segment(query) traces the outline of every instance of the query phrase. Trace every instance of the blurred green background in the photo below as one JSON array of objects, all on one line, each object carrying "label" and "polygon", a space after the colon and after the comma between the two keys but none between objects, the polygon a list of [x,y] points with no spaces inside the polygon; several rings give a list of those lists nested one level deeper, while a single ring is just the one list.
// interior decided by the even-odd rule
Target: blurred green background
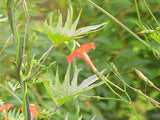
[{"label": "blurred green background", "polygon": [[[77,41],[82,44],[93,41],[96,45],[96,49],[89,52],[90,57],[99,71],[108,68],[106,64],[107,63],[113,62],[124,79],[128,84],[145,92],[145,83],[135,74],[134,69],[136,68],[140,70],[158,87],[160,87],[160,72],[159,61],[154,56],[151,50],[138,41],[121,27],[101,12],[88,3],[87,0],[72,0],[73,12],[73,20],[77,17],[78,13],[82,8],[82,13],[78,27],[83,27],[85,26],[99,24],[103,22],[109,21],[109,24],[102,30],[88,35],[84,38]],[[96,115],[95,120],[135,120],[135,117],[126,104],[111,100],[99,100],[91,99],[81,96],[76,99],[76,103],[71,100],[59,108],[53,120],[59,120],[64,119],[68,111],[69,120],[75,119],[76,114],[77,104],[79,105],[80,111],[79,115],[82,115],[83,120],[89,120]],[[67,14],[68,4],[68,0],[28,0],[27,3],[30,17],[29,28],[27,39],[32,34],[36,32],[37,36],[33,43],[32,50],[32,54],[38,60],[41,56],[52,44],[44,33],[40,32],[42,23],[53,13],[53,20],[56,24],[58,17],[58,9],[65,17]],[[137,34],[140,30],[136,23],[138,23],[137,15],[135,7],[134,0],[92,0],[97,4],[106,10],[127,26]],[[16,83],[16,68],[14,63],[16,54],[14,40],[10,40],[7,47],[0,56],[0,60],[4,75],[3,80],[13,82],[11,83]],[[152,105],[149,101],[128,88],[127,90],[131,97],[136,110],[144,120],[160,120],[160,110]],[[70,53],[65,44],[60,44],[50,55],[45,64],[46,65],[56,60],[59,70],[60,79],[64,77],[68,64],[66,58]],[[39,98],[34,93],[32,88],[29,89],[29,99],[30,103],[37,103],[41,108],[54,109],[54,105],[50,100],[47,95],[42,84],[37,84],[32,86],[37,93]],[[144,5],[143,0],[138,0],[138,3],[143,25],[155,28],[157,27]],[[0,51],[3,47],[11,34],[11,31],[8,20],[4,22],[0,22]],[[101,86],[93,89],[86,93],[86,95],[96,95],[104,97],[116,97],[105,85]],[[79,68],[83,69],[79,75],[79,82],[93,74],[93,73],[87,64],[81,59],[75,59]],[[16,12],[17,25],[19,23],[19,28],[20,39],[23,39],[25,24],[24,25],[25,18],[23,9],[20,7]],[[145,0],[158,21],[160,21],[160,0]],[[160,94],[154,89],[150,87],[147,87],[146,94],[154,98],[155,100],[160,101]],[[6,5],[5,1],[0,1],[0,14],[5,15],[2,17],[7,17]],[[56,69],[56,65],[45,71],[54,77]],[[150,42],[152,46],[159,50],[160,48],[158,44],[150,38]],[[118,81],[116,76],[111,75],[109,79],[113,81],[118,85],[121,86]],[[8,96],[8,101],[17,104],[9,93]],[[5,90],[0,89],[0,99],[3,99]],[[21,96],[20,91],[17,91],[18,96]],[[67,18],[63,17],[63,23]],[[53,108],[49,107],[53,105]],[[140,34],[139,36],[143,38]]]}]

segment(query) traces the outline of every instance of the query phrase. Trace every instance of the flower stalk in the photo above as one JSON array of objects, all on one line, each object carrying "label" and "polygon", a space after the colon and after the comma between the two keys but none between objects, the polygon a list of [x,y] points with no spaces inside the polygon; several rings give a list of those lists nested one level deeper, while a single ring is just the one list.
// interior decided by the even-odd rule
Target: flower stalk
[{"label": "flower stalk", "polygon": [[146,82],[152,87],[156,89],[156,90],[160,92],[160,89],[151,82],[142,72],[136,69],[135,70],[135,71],[140,78]]}]

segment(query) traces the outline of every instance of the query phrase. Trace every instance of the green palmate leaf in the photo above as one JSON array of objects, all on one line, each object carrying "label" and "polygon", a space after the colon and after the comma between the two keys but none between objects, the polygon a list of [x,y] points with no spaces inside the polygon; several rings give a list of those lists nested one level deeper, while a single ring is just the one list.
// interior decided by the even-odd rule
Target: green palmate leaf
[{"label": "green palmate leaf", "polygon": [[67,41],[78,39],[84,37],[86,34],[97,31],[103,28],[107,25],[108,22],[103,23],[98,25],[89,26],[80,28],[77,30],[76,29],[77,26],[80,18],[81,12],[81,10],[78,16],[75,21],[74,21],[72,25],[71,23],[72,17],[70,12],[68,11],[67,19],[64,25],[64,26],[63,28],[62,19],[62,15],[59,11],[59,19],[57,25],[53,25],[52,21],[52,17],[51,15],[49,25],[46,20],[44,23],[44,28],[45,32],[54,45],[55,46],[56,46]]},{"label": "green palmate leaf", "polygon": [[[69,65],[64,79],[63,83],[60,83],[60,81],[58,75],[58,70],[57,70],[55,79],[55,83],[53,85],[52,81],[48,81],[44,82],[44,85],[48,95],[49,95],[51,99],[55,102],[57,106],[61,106],[63,104],[68,100],[80,94],[81,93],[83,93],[95,87],[99,86],[103,84],[103,81],[99,82],[97,82],[98,79],[96,75],[91,76],[83,81],[79,86],[77,86],[78,74],[80,70],[75,71],[74,74],[72,81],[70,79],[70,65]],[[104,71],[101,72],[101,73],[102,74]]]}]

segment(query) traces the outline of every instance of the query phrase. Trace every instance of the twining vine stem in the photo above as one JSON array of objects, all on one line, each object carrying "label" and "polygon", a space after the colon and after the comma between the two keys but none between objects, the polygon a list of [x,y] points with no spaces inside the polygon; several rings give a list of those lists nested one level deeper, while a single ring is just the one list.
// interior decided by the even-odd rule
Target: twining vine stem
[{"label": "twining vine stem", "polygon": [[52,51],[54,49],[54,45],[52,45],[47,52],[46,55],[39,66],[39,67],[36,68],[35,72],[24,81],[25,82],[29,81],[30,80],[38,73],[40,69],[42,64],[45,62],[49,55]]}]

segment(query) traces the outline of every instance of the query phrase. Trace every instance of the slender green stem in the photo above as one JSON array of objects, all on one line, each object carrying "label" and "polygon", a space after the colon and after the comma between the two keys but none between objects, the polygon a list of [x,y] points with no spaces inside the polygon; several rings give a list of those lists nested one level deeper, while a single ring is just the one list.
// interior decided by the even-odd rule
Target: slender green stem
[{"label": "slender green stem", "polygon": [[27,62],[26,66],[25,75],[28,75],[30,68],[31,67],[30,64],[31,51],[32,43],[33,45],[33,40],[32,37],[29,43],[29,49],[27,53],[27,61],[25,62]]},{"label": "slender green stem", "polygon": [[19,52],[20,44],[19,35],[17,29],[16,30],[16,26],[15,24],[14,37],[17,42],[17,46],[15,47],[17,47],[17,51],[16,62],[17,67],[18,67],[19,61],[19,56],[20,50]]},{"label": "slender green stem", "polygon": [[17,6],[16,5],[17,10],[22,4],[24,0],[20,0]]},{"label": "slender green stem", "polygon": [[22,88],[23,94],[23,103],[22,107],[23,109],[23,113],[25,117],[25,120],[30,120],[30,116],[31,118],[30,113],[29,106],[27,98],[27,83],[24,83],[21,79],[23,90]]},{"label": "slender green stem", "polygon": [[22,100],[19,99],[19,97],[17,97],[15,93],[14,93],[10,90],[1,84],[0,83],[0,87],[4,89],[8,92],[16,99],[18,100],[16,101],[18,101],[22,104],[23,103]]},{"label": "slender green stem", "polygon": [[48,119],[49,120],[51,120],[54,114],[55,114],[59,107],[57,105],[52,114]]},{"label": "slender green stem", "polygon": [[[142,21],[140,15],[138,6],[137,1],[138,0],[135,0],[135,5],[138,18],[141,30],[142,29],[143,30],[144,29],[142,23]],[[152,51],[155,57],[157,57],[155,52],[150,44],[150,43],[146,35],[144,33],[144,37],[149,46],[149,47]]]},{"label": "slender green stem", "polygon": [[[135,114],[137,118],[138,119],[139,119],[138,115],[136,111],[131,102],[131,99],[129,95],[126,90],[125,88],[125,91],[124,91],[129,100],[128,104],[129,104],[131,109]],[[124,80],[118,72],[117,70],[113,70],[113,71],[123,83],[125,87],[126,86],[129,84],[126,84]],[[110,67],[110,69],[111,69],[111,68]]]},{"label": "slender green stem", "polygon": [[114,91],[111,86],[104,80],[105,83],[109,88],[112,92],[125,102],[127,103],[129,102],[122,97],[116,92],[115,93],[115,89]]},{"label": "slender green stem", "polygon": [[48,57],[50,53],[51,53],[54,48],[54,46],[52,45],[49,50],[48,50],[46,55],[42,61],[39,67],[37,67],[34,73],[26,79],[23,81],[26,82],[32,79],[39,71],[41,67],[41,66],[45,61]]},{"label": "slender green stem", "polygon": [[[105,83],[114,94],[116,95],[125,102],[129,104],[132,111],[134,112],[135,115],[135,114],[138,120],[140,120],[139,117],[132,104],[132,105],[130,96],[128,95],[128,93],[124,90],[120,88],[120,87],[113,83],[106,78],[105,78],[105,76],[101,75],[99,73],[96,73],[97,76],[99,79],[103,80]],[[115,92],[109,84],[113,85],[115,87],[121,91],[124,92],[127,97],[130,100],[128,101],[123,98],[124,98],[119,95],[118,93]],[[107,83],[107,82],[109,82]],[[110,83],[108,84],[108,83]]]},{"label": "slender green stem", "polygon": [[129,104],[131,109],[134,113],[136,116],[138,120],[140,120],[139,116],[136,111],[132,103],[130,102]]},{"label": "slender green stem", "polygon": [[120,74],[118,73],[118,69],[116,67],[112,62],[111,66],[112,64],[112,68],[106,63],[107,66],[113,71],[116,76],[117,74],[117,76],[119,79],[123,84],[124,88],[124,92],[128,98],[131,103],[131,99],[129,95],[126,90],[126,84],[124,80]]},{"label": "slender green stem", "polygon": [[145,0],[143,0],[144,4],[151,15],[156,23],[158,27],[160,27],[159,23],[154,16],[147,4]]},{"label": "slender green stem", "polygon": [[83,95],[79,95],[81,96],[93,99],[102,100],[111,100],[120,101],[124,101],[122,99],[114,98],[106,98],[98,96],[91,96]]},{"label": "slender green stem", "polygon": [[126,87],[124,79],[122,79],[122,78],[118,72],[117,70],[118,70],[116,66],[112,63],[111,64],[112,67],[111,67],[106,63],[105,63],[116,75],[117,73],[117,75],[123,84],[124,90],[126,93]]},{"label": "slender green stem", "polygon": [[136,116],[138,120],[140,120],[138,115],[136,111],[135,110],[135,109],[132,104],[131,101],[131,100],[127,92],[125,90],[124,92],[127,96],[129,100],[129,101],[126,100],[117,93],[111,88],[109,84],[107,85],[107,81],[106,84],[110,89],[113,93],[117,95],[120,99],[130,105],[130,107],[133,112]]},{"label": "slender green stem", "polygon": [[[145,46],[150,47],[146,42],[139,37],[126,26],[123,24],[117,19],[109,13],[99,6],[95,4],[95,3],[90,0],[86,0],[93,5],[95,7],[105,14],[109,17],[115,22],[125,29],[127,31],[138,40],[145,45]],[[153,48],[153,49],[158,56],[159,59],[160,54],[157,50]]]},{"label": "slender green stem", "polygon": [[139,11],[137,0],[135,0],[135,6],[138,18],[141,29],[142,27],[142,23]]},{"label": "slender green stem", "polygon": [[24,0],[24,4],[25,2],[23,9],[24,7],[24,10],[26,14],[25,15],[26,19],[25,28],[25,32],[23,42],[23,54],[25,54],[25,51],[26,41],[28,29],[29,16],[28,11],[25,0]]},{"label": "slender green stem", "polygon": [[[125,82],[124,82],[126,86],[139,94],[140,94],[146,98],[150,100],[159,105],[160,105],[160,103],[156,101],[142,92],[139,90],[130,86],[130,85]],[[121,78],[119,73],[114,71],[115,75],[117,75],[120,80],[123,79],[122,77]],[[152,87],[153,87],[159,91],[160,91],[160,89],[153,84],[152,83]],[[110,67],[110,69],[111,69],[111,68]],[[125,80],[123,80],[123,81],[124,81]]]},{"label": "slender green stem", "polygon": [[[153,99],[151,97],[148,96],[139,90],[139,89],[136,89],[136,88],[132,87],[128,84],[126,82],[124,82],[126,86],[139,94],[140,94],[146,98],[154,102],[154,103],[156,103],[156,104],[160,105],[160,103],[158,102]],[[153,87],[159,91],[160,89],[154,85],[152,86]],[[115,73],[118,76],[119,79],[124,79],[122,77],[119,77],[120,75],[116,73]],[[158,90],[159,89],[159,90]]]},{"label": "slender green stem", "polygon": [[107,81],[107,82],[118,89],[123,92],[126,92],[124,90],[112,82],[106,78],[104,78],[106,77],[100,74],[99,73],[98,71],[96,74],[99,79]]},{"label": "slender green stem", "polygon": [[151,86],[153,87],[158,91],[160,92],[160,88],[156,87],[155,85]]},{"label": "slender green stem", "polygon": [[[129,102],[122,97],[118,93],[115,92],[109,84],[110,84],[120,90],[120,91],[124,92],[127,96],[128,97],[129,101],[131,101],[129,95],[127,94],[127,92],[115,84],[108,80],[107,78],[105,78],[105,76],[99,74],[99,73],[96,73],[97,77],[105,82],[106,85],[109,87],[109,89],[121,99],[128,103]],[[107,83],[107,82],[109,82]],[[108,83],[110,83],[108,84]]]},{"label": "slender green stem", "polygon": [[159,105],[160,105],[160,103],[152,98],[143,93],[141,90],[137,89],[132,87],[126,83],[127,88],[128,87],[139,94],[143,96],[149,100],[150,100]]}]

